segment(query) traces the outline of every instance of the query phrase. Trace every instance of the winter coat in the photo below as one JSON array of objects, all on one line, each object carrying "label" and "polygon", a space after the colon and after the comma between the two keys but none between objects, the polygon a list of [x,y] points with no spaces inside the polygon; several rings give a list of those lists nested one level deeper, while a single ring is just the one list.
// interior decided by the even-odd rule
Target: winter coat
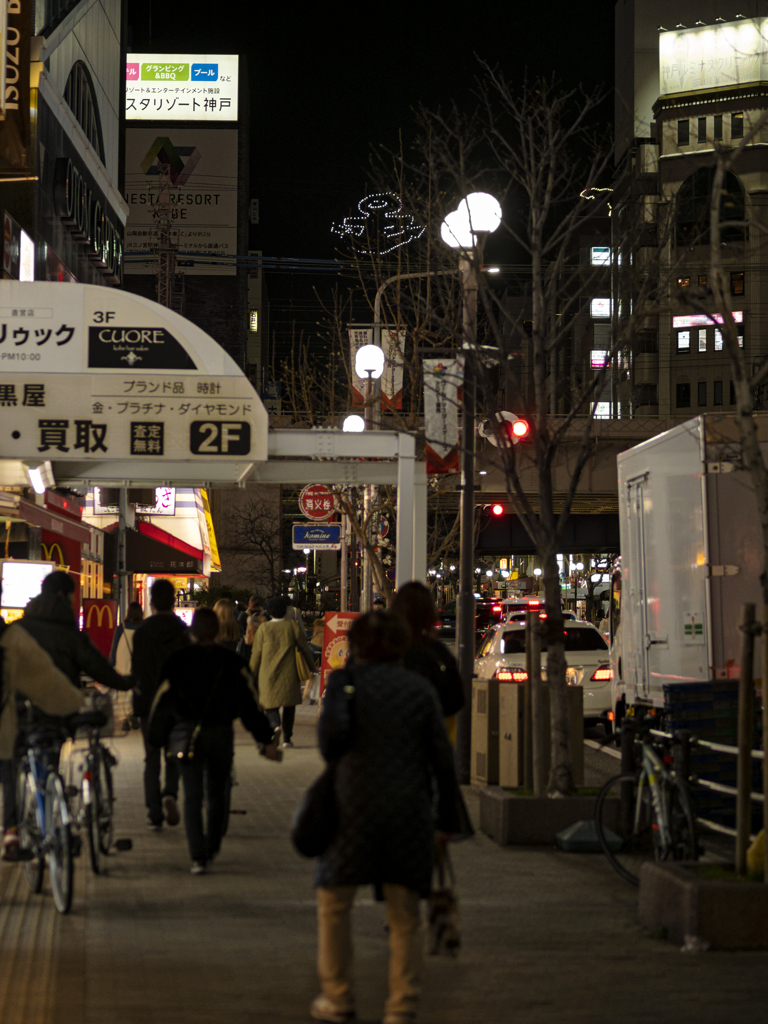
[{"label": "winter coat", "polygon": [[78,711],[82,701],[82,693],[54,664],[51,658],[18,622],[6,627],[0,618],[0,647],[2,651],[2,686],[0,690],[0,759],[12,758],[17,729],[16,694],[29,700],[46,714],[58,716],[70,715]]},{"label": "winter coat", "polygon": [[234,719],[239,717],[258,743],[270,743],[274,729],[259,706],[255,688],[249,669],[240,657],[219,645],[194,645],[174,653],[165,664],[165,680],[158,690],[150,716],[149,741],[157,747],[165,747],[173,724],[178,720],[200,723],[204,729],[216,730],[231,726]]},{"label": "winter coat", "polygon": [[121,632],[116,645],[113,664],[118,672],[124,675],[131,675],[133,669],[132,666],[133,650],[136,630],[143,623],[139,622],[127,621],[120,627]]},{"label": "winter coat", "polygon": [[50,656],[55,664],[76,686],[80,686],[80,674],[84,673],[96,681],[112,689],[126,690],[131,688],[131,680],[119,675],[86,634],[80,631],[73,611],[67,600],[60,596],[41,593],[29,602],[20,624]]},{"label": "winter coat", "polygon": [[[376,664],[343,669],[330,675],[318,728],[319,749],[326,761],[337,761],[335,780],[340,826],[335,840],[317,862],[314,885],[326,886],[396,883],[428,896],[433,866],[435,830],[459,831],[453,756],[435,691],[424,678],[396,664]],[[350,701],[344,688],[352,683],[355,693]]]},{"label": "winter coat", "polygon": [[135,633],[133,657],[133,672],[134,692],[133,705],[135,714],[141,717],[149,716],[154,698],[161,683],[165,677],[163,673],[166,662],[170,656],[190,644],[187,627],[179,617],[172,613],[161,613],[153,615],[141,623]]},{"label": "winter coat", "polygon": [[405,654],[403,661],[404,666],[424,677],[434,686],[440,702],[443,715],[447,717],[454,715],[464,706],[465,700],[462,681],[455,658],[444,644],[438,640],[433,639],[423,643],[414,644]]},{"label": "winter coat", "polygon": [[314,666],[315,660],[307,642],[304,630],[297,622],[284,618],[263,623],[256,632],[251,652],[250,671],[257,682],[260,704],[266,709],[297,705],[302,702],[302,687],[296,665],[295,651],[298,646],[310,669]]}]

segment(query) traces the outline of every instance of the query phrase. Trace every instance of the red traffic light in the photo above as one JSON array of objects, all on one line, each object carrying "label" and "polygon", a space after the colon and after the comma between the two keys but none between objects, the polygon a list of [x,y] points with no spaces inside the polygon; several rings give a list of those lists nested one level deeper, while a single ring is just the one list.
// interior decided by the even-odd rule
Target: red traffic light
[{"label": "red traffic light", "polygon": [[504,506],[498,503],[491,506],[491,511],[494,516],[500,516],[504,514]]},{"label": "red traffic light", "polygon": [[509,430],[512,436],[519,441],[528,437],[530,433],[530,425],[526,420],[518,418],[510,424]]}]

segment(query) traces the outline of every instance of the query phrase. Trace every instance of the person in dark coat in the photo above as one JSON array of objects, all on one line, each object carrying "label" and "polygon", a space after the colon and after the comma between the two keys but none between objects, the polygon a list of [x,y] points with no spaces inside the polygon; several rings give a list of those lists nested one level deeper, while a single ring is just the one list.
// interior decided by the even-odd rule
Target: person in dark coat
[{"label": "person in dark coat", "polygon": [[418,901],[429,894],[437,839],[443,842],[457,827],[453,757],[435,690],[423,677],[397,664],[409,640],[403,623],[389,612],[373,612],[356,619],[349,631],[351,664],[331,674],[318,727],[319,749],[327,762],[336,761],[335,786],[340,823],[337,836],[317,862],[314,883],[317,888],[319,946],[318,963],[321,991],[309,1010],[315,1020],[343,1022],[355,1016],[351,974],[352,949],[350,913],[358,885],[373,884],[386,901],[390,951],[388,996],[383,1024],[406,1024],[414,1018],[418,999],[422,939]]},{"label": "person in dark coat", "polygon": [[[226,793],[229,782],[234,751],[233,720],[239,718],[254,737],[262,754],[273,760],[281,758],[271,724],[258,704],[257,695],[249,669],[239,656],[215,642],[221,623],[211,608],[196,609],[191,630],[193,646],[177,652],[166,663],[163,683],[157,693],[149,730],[150,741],[157,746],[166,746],[174,723],[179,721],[201,726],[194,743],[194,757],[179,762],[184,786],[184,818],[193,874],[203,874],[220,849],[227,807]],[[206,828],[203,827],[203,802],[206,795]]]},{"label": "person in dark coat", "polygon": [[403,658],[403,665],[428,679],[438,694],[449,737],[455,742],[456,714],[464,706],[465,698],[462,681],[455,658],[444,644],[436,638],[435,627],[438,617],[437,610],[431,592],[422,582],[410,581],[399,588],[392,603],[392,612],[400,617],[407,627],[410,635],[410,642]]},{"label": "person in dark coat", "polygon": [[164,677],[163,670],[169,657],[190,643],[186,625],[173,611],[175,593],[172,581],[162,578],[155,581],[150,592],[151,617],[144,621],[135,632],[132,661],[134,686],[133,703],[134,714],[138,714],[145,748],[144,784],[145,800],[148,815],[147,826],[154,831],[162,830],[163,820],[174,826],[179,823],[180,817],[177,804],[179,778],[177,762],[165,758],[165,784],[161,786],[162,749],[151,742],[148,734],[150,713],[155,695]]}]

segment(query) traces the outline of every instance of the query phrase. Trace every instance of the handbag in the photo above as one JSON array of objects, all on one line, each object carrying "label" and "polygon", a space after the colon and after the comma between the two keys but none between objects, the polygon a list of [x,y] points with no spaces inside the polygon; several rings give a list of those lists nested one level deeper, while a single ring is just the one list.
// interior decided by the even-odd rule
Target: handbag
[{"label": "handbag", "polygon": [[445,954],[455,956],[461,943],[460,938],[458,914],[458,902],[455,891],[455,878],[447,846],[440,845],[436,859],[436,881],[428,898],[428,950],[431,955]]},{"label": "handbag", "polygon": [[166,748],[166,755],[177,760],[187,762],[194,759],[196,741],[201,729],[201,722],[181,721],[175,723],[171,730]]},{"label": "handbag", "polygon": [[[294,847],[300,855],[311,858],[322,855],[332,843],[338,831],[339,819],[335,789],[335,778],[338,759],[334,759],[306,791],[293,816],[290,835]],[[344,690],[350,717],[354,706],[355,686],[347,685]]]},{"label": "handbag", "polygon": [[309,666],[305,658],[299,648],[295,647],[295,653],[296,667],[300,684],[303,684],[313,676],[314,669]]}]

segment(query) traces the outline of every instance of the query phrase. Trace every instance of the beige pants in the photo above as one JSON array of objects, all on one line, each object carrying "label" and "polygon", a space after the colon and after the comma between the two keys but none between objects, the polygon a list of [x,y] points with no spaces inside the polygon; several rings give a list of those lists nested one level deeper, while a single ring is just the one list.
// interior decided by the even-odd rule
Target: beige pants
[{"label": "beige pants", "polygon": [[[401,885],[388,883],[383,885],[389,931],[389,995],[384,1009],[387,1014],[415,1014],[419,995],[423,939],[421,931],[418,893]],[[352,958],[351,911],[357,886],[339,886],[334,888],[317,888],[318,922],[318,970],[322,993],[341,1011],[354,1006],[351,978]]]}]

